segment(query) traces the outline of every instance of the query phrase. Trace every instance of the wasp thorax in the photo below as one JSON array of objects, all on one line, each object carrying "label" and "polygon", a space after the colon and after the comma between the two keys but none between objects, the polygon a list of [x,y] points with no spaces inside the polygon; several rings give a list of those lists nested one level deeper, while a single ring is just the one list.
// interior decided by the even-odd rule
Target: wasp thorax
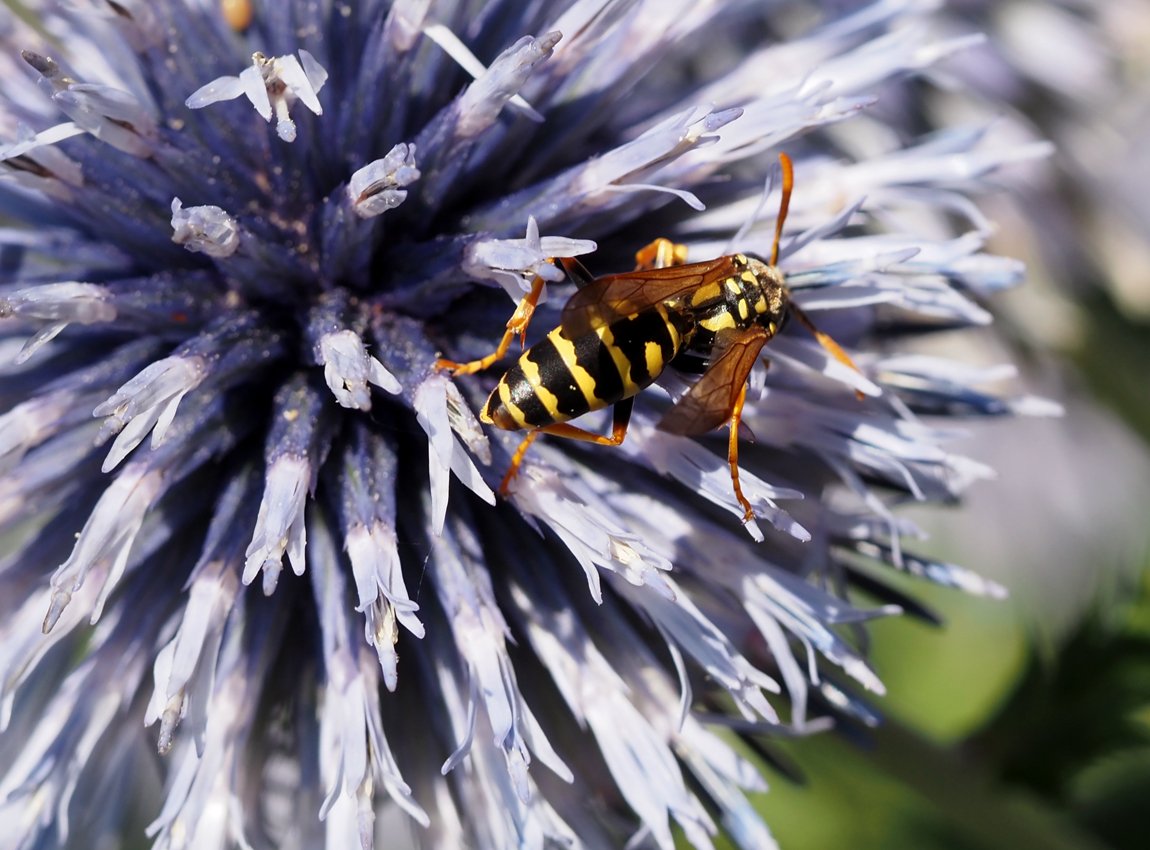
[{"label": "wasp thorax", "polygon": [[776,267],[756,258],[737,255],[742,261],[742,268],[730,287],[730,299],[727,306],[737,318],[739,327],[747,327],[753,323],[767,326],[780,324],[787,301],[787,290],[782,272]]}]

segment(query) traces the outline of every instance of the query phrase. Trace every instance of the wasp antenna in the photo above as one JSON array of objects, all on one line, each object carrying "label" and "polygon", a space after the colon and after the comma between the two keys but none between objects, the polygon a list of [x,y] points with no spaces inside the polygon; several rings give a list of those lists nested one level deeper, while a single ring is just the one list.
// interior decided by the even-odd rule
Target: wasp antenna
[{"label": "wasp antenna", "polygon": [[780,152],[779,159],[782,172],[782,182],[780,208],[776,221],[776,225],[769,265],[776,266],[778,262],[781,237],[789,206],[794,183],[793,164],[789,156],[784,152]]},{"label": "wasp antenna", "polygon": [[[834,339],[827,334],[819,330],[804,311],[803,312],[792,300],[789,305],[789,310],[812,334],[820,345],[836,360],[861,375],[865,376],[862,371]],[[856,390],[855,395],[861,402],[866,396],[860,391]]]}]

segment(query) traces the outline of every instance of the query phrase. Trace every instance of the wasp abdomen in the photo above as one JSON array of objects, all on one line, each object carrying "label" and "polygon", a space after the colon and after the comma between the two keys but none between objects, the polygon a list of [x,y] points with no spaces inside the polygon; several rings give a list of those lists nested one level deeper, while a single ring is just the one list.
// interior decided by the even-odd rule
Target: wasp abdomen
[{"label": "wasp abdomen", "polygon": [[506,430],[517,430],[564,422],[632,396],[653,383],[682,348],[692,329],[689,320],[661,305],[656,306],[574,338],[568,337],[560,326],[522,354],[517,362],[503,375],[480,415],[483,420]]}]

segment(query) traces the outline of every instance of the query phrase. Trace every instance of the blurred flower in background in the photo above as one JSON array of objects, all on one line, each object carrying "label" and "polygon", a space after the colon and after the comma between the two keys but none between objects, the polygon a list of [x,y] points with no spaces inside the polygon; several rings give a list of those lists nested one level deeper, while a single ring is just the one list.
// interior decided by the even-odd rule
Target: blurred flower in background
[{"label": "blurred flower in background", "polygon": [[[466,846],[636,845],[709,847],[720,830],[742,848],[771,847],[770,831],[745,794],[767,787],[745,746],[826,728],[832,718],[875,722],[865,691],[884,692],[867,659],[862,622],[916,606],[890,579],[896,571],[980,595],[1002,596],[999,584],[909,549],[922,532],[896,509],[907,502],[951,503],[991,470],[953,450],[957,420],[1055,412],[1056,406],[1009,390],[1010,367],[952,359],[912,347],[921,339],[990,323],[983,301],[1022,279],[1022,264],[983,251],[992,226],[969,198],[1004,168],[1048,154],[1045,142],[998,142],[978,125],[913,134],[896,125],[898,81],[939,72],[979,38],[932,35],[934,3],[881,2],[817,23],[764,13],[760,3],[300,3],[29,3],[5,17],[2,102],[3,318],[0,520],[12,543],[0,570],[0,812],[11,847],[116,847],[145,831],[160,847]],[[760,520],[743,527],[724,455],[726,434],[688,440],[654,427],[686,380],[674,374],[639,399],[627,441],[618,450],[540,439],[505,501],[494,493],[521,435],[484,430],[474,416],[498,373],[452,378],[433,369],[437,355],[463,360],[487,353],[536,274],[553,289],[535,322],[547,327],[570,289],[549,258],[580,256],[597,274],[626,269],[635,250],[660,235],[686,244],[692,261],[740,250],[769,256],[779,191],[766,179],[780,150],[796,159],[797,185],[780,262],[798,303],[857,360],[861,374],[834,360],[795,322],[771,343],[750,381],[741,480]]]},{"label": "blurred flower in background", "polygon": [[[989,198],[983,208],[997,225],[991,245],[1026,260],[1029,284],[994,302],[1000,337],[1025,369],[1027,387],[1065,401],[1066,416],[1058,421],[998,427],[983,456],[1000,472],[1000,485],[975,494],[967,509],[943,520],[975,563],[996,563],[1032,627],[1057,643],[1097,598],[1141,569],[1147,542],[1140,518],[1130,508],[1150,500],[1150,403],[1145,391],[1146,321],[1150,304],[1150,234],[1144,209],[1150,183],[1141,138],[1150,108],[1150,80],[1146,49],[1150,35],[1150,8],[1136,0],[1101,4],[1071,0],[1013,0],[995,3],[966,0],[948,5],[938,20],[939,31],[950,38],[983,31],[991,37],[947,65],[951,85],[925,90],[911,113],[943,126],[962,119],[992,122],[999,137],[1024,142],[1045,138],[1054,141],[1055,153],[1048,161],[1004,175],[1009,190]],[[992,527],[1004,503],[1016,508],[1009,529]]]},{"label": "blurred flower in background", "polygon": [[[1150,402],[1143,367],[1150,355],[1150,249],[1143,207],[1150,192],[1143,141],[1149,89],[1150,7],[1136,0],[1102,3],[1073,0],[954,0],[932,18],[933,33],[951,39],[985,32],[987,40],[953,56],[927,86],[911,81],[876,103],[887,125],[910,137],[927,128],[977,123],[1002,145],[1052,139],[1054,155],[998,173],[994,181],[1008,190],[984,197],[979,207],[995,225],[991,248],[1026,260],[1028,284],[985,304],[996,314],[995,335],[936,336],[924,350],[979,362],[1017,361],[1028,389],[1063,402],[1063,418],[969,423],[968,442],[999,475],[994,487],[974,488],[960,512],[911,512],[931,533],[930,551],[987,570],[1011,589],[1006,606],[980,606],[933,594],[925,600],[949,625],[938,637],[900,624],[880,632],[873,653],[893,696],[886,704],[905,726],[887,722],[866,765],[842,748],[802,752],[821,800],[800,799],[825,815],[829,801],[857,789],[860,769],[898,784],[897,796],[879,780],[833,836],[798,832],[775,817],[783,835],[801,834],[815,846],[837,846],[849,840],[865,847],[1142,847],[1145,843],[1144,802],[1150,792],[1146,625],[1150,603],[1145,506],[1150,498]],[[881,805],[898,814],[868,818],[861,832],[855,813]],[[767,805],[783,813],[794,803],[785,787]],[[873,139],[855,134],[856,157],[866,158]]]}]

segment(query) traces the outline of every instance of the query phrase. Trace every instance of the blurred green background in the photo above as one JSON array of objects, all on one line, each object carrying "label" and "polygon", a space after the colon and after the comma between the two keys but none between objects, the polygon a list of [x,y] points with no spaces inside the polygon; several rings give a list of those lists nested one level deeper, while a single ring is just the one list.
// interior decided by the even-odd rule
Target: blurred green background
[{"label": "blurred green background", "polygon": [[1146,807],[1150,797],[1150,589],[1142,564],[1141,579],[1091,601],[1082,621],[1053,641],[1039,636],[1009,602],[999,605],[937,592],[927,595],[947,621],[944,631],[903,619],[873,628],[875,663],[889,687],[885,723],[860,742],[829,734],[784,745],[806,777],[801,785],[777,777],[762,806],[781,846],[792,848],[933,848],[955,850],[982,848],[1144,848],[1150,845]]}]

